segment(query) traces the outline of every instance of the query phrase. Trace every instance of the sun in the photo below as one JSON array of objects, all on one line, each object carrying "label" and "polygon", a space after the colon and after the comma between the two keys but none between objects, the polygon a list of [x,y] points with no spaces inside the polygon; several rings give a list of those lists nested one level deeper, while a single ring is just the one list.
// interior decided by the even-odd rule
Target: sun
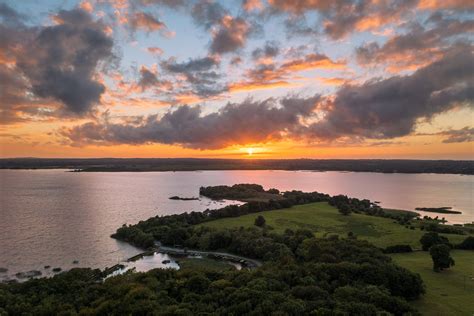
[{"label": "sun", "polygon": [[254,152],[254,149],[252,148],[247,148],[247,152],[248,156],[252,156]]}]

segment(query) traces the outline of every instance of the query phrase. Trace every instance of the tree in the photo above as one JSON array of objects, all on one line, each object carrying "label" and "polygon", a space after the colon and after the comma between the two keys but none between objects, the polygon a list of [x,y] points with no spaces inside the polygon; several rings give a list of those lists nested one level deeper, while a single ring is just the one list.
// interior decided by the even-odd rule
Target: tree
[{"label": "tree", "polygon": [[474,250],[474,238],[473,236],[469,236],[462,242],[455,247],[459,249],[470,250]]},{"label": "tree", "polygon": [[262,227],[265,225],[266,221],[264,217],[260,215],[255,219],[254,225],[255,223],[255,226]]},{"label": "tree", "polygon": [[430,249],[430,254],[432,258],[433,262],[433,269],[435,272],[439,272],[452,266],[454,266],[455,262],[451,256],[450,255],[450,247],[445,244],[439,244],[432,246]]},{"label": "tree", "polygon": [[271,194],[280,194],[280,191],[278,189],[272,188],[267,191],[267,192]]},{"label": "tree", "polygon": [[435,232],[429,232],[424,234],[420,240],[421,245],[422,243],[422,248],[424,251],[428,251],[433,245],[442,244],[444,244],[449,245],[449,241],[446,237],[442,236]]},{"label": "tree", "polygon": [[351,212],[350,206],[347,204],[341,204],[338,208],[338,210],[341,214],[346,216],[350,214]]}]

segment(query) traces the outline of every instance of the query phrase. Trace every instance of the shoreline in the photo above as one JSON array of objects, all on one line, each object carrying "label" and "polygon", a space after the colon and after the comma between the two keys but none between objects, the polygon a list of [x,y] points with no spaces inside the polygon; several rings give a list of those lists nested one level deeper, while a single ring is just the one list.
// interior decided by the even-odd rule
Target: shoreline
[{"label": "shoreline", "polygon": [[21,170],[50,169],[68,169],[77,172],[149,172],[172,171],[199,171],[248,170],[274,170],[297,171],[312,171],[321,172],[328,171],[351,172],[394,173],[405,174],[451,174],[474,175],[474,160],[426,160],[404,159],[282,159],[252,159],[248,158],[234,159],[190,158],[69,158],[56,159],[51,158],[0,158],[0,169]]}]

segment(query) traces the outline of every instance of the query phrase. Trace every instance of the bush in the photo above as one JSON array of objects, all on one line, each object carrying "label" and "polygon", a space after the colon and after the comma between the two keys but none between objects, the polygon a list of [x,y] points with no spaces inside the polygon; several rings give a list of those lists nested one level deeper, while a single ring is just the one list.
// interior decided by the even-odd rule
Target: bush
[{"label": "bush", "polygon": [[254,225],[260,227],[261,227],[265,226],[266,221],[264,217],[260,215],[255,219]]},{"label": "bush", "polygon": [[468,236],[464,241],[457,245],[456,246],[455,248],[459,249],[468,250],[474,250],[474,237],[472,236]]}]

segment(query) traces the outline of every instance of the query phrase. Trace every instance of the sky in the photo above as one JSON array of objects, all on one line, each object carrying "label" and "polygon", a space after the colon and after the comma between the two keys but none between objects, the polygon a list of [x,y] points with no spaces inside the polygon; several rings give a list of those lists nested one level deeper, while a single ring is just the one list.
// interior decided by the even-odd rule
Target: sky
[{"label": "sky", "polygon": [[474,149],[474,2],[463,0],[247,0],[239,1],[181,0],[0,0],[0,157],[190,157],[235,158],[394,158],[427,159],[473,159]]}]

